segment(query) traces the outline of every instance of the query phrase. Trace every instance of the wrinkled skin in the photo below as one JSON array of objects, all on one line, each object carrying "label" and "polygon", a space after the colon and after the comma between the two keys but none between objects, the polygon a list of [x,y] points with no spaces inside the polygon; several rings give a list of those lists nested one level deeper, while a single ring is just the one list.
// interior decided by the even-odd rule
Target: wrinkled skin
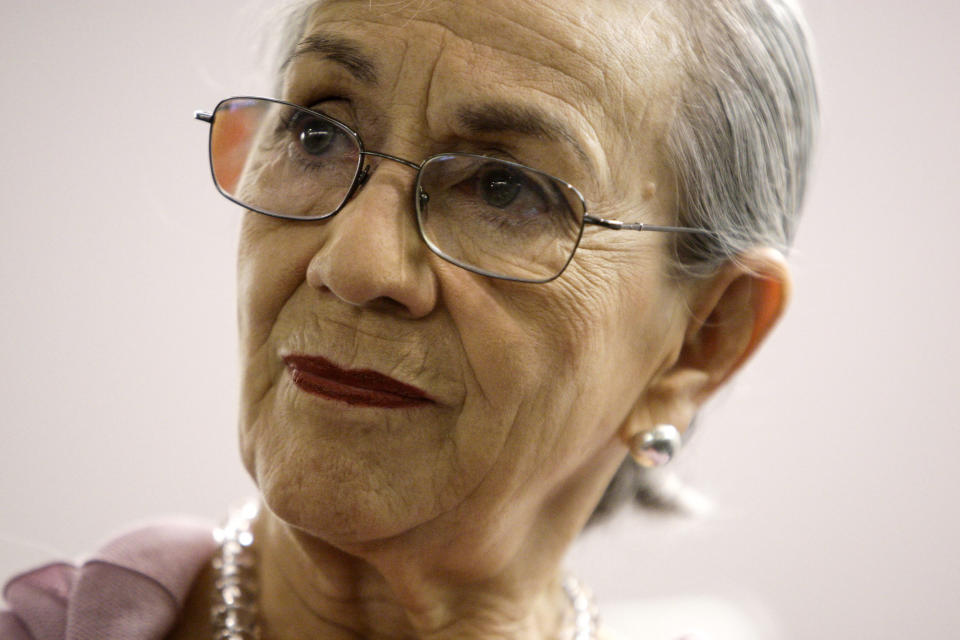
[{"label": "wrinkled skin", "polygon": [[[693,287],[669,276],[667,234],[620,232],[588,227],[574,260],[559,279],[539,286],[494,280],[462,270],[431,254],[416,232],[411,192],[414,172],[401,164],[373,160],[371,178],[336,217],[322,222],[289,222],[246,213],[239,250],[239,311],[243,376],[240,434],[243,459],[270,509],[258,521],[263,614],[270,637],[432,637],[553,637],[567,609],[557,584],[558,564],[626,453],[624,435],[663,421],[685,428],[697,406],[756,340],[749,330],[720,367],[711,359],[720,349],[699,329],[736,276]],[[579,186],[593,214],[632,221],[674,223],[672,179],[659,148],[671,109],[658,25],[643,2],[437,0],[423,3],[330,2],[316,9],[304,35],[326,33],[353,40],[375,68],[375,83],[356,78],[341,63],[317,54],[299,56],[285,69],[283,99],[323,111],[355,127],[368,147],[418,162],[431,154],[453,150],[503,156],[541,169]],[[281,358],[288,353],[318,354],[345,368],[375,370],[426,391],[437,402],[416,408],[359,407],[305,393],[294,384]],[[492,102],[536,106],[562,124],[577,143],[514,131],[470,133],[457,118],[459,107]]]},{"label": "wrinkled skin", "polygon": [[[610,440],[654,373],[669,363],[685,311],[679,289],[666,276],[664,237],[589,229],[574,261],[561,278],[546,285],[515,284],[477,276],[447,264],[429,252],[416,233],[411,194],[414,172],[398,164],[374,160],[374,175],[341,213],[325,223],[292,223],[250,214],[245,218],[240,251],[240,315],[245,377],[242,433],[244,458],[272,508],[297,526],[351,543],[393,536],[449,514],[457,521],[474,500],[490,501],[482,508],[499,520],[502,501],[530,500],[532,508]],[[368,147],[417,161],[440,151],[500,152],[578,184],[598,215],[650,221],[669,217],[669,189],[650,200],[621,196],[631,185],[612,185],[613,167],[626,162],[637,185],[664,180],[650,131],[635,157],[610,157],[622,130],[601,99],[605,90],[589,61],[608,49],[573,17],[533,6],[530,14],[474,8],[432,2],[424,12],[371,10],[363,3],[334,3],[319,12],[309,28],[378,44],[371,52],[381,81],[371,87],[350,77],[338,63],[316,57],[296,59],[288,68],[283,98],[322,110],[356,127]],[[344,367],[374,369],[419,387],[438,400],[437,407],[409,410],[356,409],[304,394],[293,385],[279,356],[294,351],[321,355]],[[597,167],[597,180],[567,145],[509,132],[476,140],[457,128],[457,107],[492,100],[537,105],[568,124]]]}]

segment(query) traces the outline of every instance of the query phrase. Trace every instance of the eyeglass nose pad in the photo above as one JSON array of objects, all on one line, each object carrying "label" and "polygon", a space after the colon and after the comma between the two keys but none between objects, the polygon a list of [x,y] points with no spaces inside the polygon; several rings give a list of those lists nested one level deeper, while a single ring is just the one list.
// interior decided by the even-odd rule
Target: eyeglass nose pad
[{"label": "eyeglass nose pad", "polygon": [[357,179],[357,189],[363,186],[369,177],[370,173],[370,165],[365,165],[362,169],[360,174]]},{"label": "eyeglass nose pad", "polygon": [[419,200],[420,207],[425,207],[429,200],[429,195],[423,191],[422,187],[418,187],[418,191],[417,196]]}]

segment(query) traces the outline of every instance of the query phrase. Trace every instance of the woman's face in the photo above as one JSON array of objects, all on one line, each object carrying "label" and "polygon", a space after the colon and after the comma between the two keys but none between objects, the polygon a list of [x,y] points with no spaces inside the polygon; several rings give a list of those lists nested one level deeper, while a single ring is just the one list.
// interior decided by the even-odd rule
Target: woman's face
[{"label": "woman's face", "polygon": [[[337,216],[322,222],[292,222],[246,213],[239,252],[239,311],[243,372],[241,439],[243,458],[272,511],[291,524],[335,543],[364,543],[418,530],[442,531],[441,537],[460,540],[476,531],[495,542],[495,533],[532,525],[547,506],[567,492],[599,493],[626,452],[616,434],[629,413],[644,402],[677,354],[685,321],[683,295],[667,274],[665,236],[587,228],[574,259],[561,277],[547,284],[514,284],[473,274],[435,257],[418,237],[411,191],[416,172],[400,164],[372,159],[372,176]],[[661,223],[670,218],[673,196],[658,148],[666,110],[656,99],[656,49],[627,55],[611,25],[620,24],[635,42],[642,9],[632,2],[629,16],[603,2],[504,2],[458,0],[411,4],[409,9],[366,2],[329,2],[315,12],[304,35],[311,43],[285,67],[283,99],[328,113],[357,129],[367,148],[417,161],[442,151],[462,151],[506,157],[556,175],[580,188],[595,216]],[[423,398],[397,399],[391,381],[416,388]],[[505,107],[535,116],[524,123],[496,117]]]}]

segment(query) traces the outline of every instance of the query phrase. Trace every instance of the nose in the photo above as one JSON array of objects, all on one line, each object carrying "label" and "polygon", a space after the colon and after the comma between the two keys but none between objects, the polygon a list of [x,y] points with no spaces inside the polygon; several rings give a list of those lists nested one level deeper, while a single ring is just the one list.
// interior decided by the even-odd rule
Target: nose
[{"label": "nose", "polygon": [[402,166],[384,166],[380,165],[339,213],[324,224],[324,239],[307,267],[307,284],[319,290],[327,290],[343,301],[351,305],[401,313],[410,318],[425,317],[435,308],[438,286],[427,248],[419,237],[412,209],[412,191],[413,172]]}]

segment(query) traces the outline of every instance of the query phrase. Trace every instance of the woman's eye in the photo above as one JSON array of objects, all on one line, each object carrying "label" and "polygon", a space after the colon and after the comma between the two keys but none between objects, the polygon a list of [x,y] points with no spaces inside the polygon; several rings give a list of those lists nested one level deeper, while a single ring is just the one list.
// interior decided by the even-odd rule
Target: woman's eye
[{"label": "woman's eye", "polygon": [[315,155],[320,155],[326,152],[330,147],[337,134],[337,130],[333,124],[319,119],[313,119],[305,122],[300,126],[299,140],[302,147],[308,154]]},{"label": "woman's eye", "polygon": [[495,169],[482,174],[479,178],[481,195],[486,203],[497,208],[505,208],[515,201],[524,186],[524,179],[504,169]]}]

